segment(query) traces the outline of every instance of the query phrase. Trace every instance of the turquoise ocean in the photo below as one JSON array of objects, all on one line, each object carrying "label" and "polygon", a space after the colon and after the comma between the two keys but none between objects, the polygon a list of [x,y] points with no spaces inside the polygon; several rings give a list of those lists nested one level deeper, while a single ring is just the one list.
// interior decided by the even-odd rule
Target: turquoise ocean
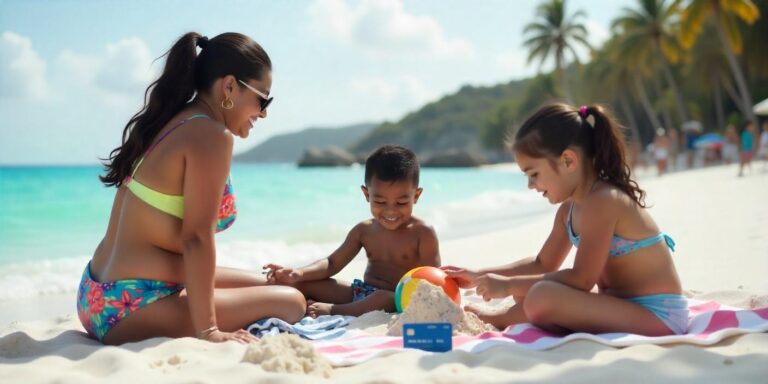
[{"label": "turquoise ocean", "polygon": [[[100,166],[0,166],[0,301],[40,295],[74,292],[82,270],[105,231],[115,189],[104,187],[97,178],[102,171]],[[231,228],[217,236],[217,261],[221,265],[255,269],[268,261],[297,265],[325,256],[339,245],[353,224],[370,217],[369,207],[360,191],[364,170],[361,166],[345,168],[299,168],[292,164],[234,164],[231,172],[239,216]],[[531,216],[551,212],[551,206],[534,192],[527,190],[525,177],[517,168],[459,169],[422,169],[421,182],[424,192],[413,213],[435,227],[442,241],[518,225]]]}]

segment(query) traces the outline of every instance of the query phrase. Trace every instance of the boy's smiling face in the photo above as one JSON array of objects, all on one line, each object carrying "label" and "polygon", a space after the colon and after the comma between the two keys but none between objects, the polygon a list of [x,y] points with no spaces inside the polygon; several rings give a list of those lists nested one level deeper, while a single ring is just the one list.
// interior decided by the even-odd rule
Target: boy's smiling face
[{"label": "boy's smiling face", "polygon": [[372,177],[369,185],[361,187],[366,199],[370,204],[372,216],[385,228],[391,230],[396,230],[411,219],[413,208],[422,192],[422,188],[416,187],[411,180],[383,181],[374,176]]}]

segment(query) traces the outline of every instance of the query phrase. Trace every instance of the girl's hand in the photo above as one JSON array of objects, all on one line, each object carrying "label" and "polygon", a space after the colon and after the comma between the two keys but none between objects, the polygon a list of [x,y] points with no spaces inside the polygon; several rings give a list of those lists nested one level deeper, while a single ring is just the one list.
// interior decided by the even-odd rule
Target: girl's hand
[{"label": "girl's hand", "polygon": [[512,278],[492,273],[489,273],[478,276],[475,280],[477,286],[476,291],[478,295],[482,296],[485,301],[488,301],[494,298],[503,298],[509,296],[509,286]]},{"label": "girl's hand", "polygon": [[477,286],[476,278],[482,275],[482,274],[476,271],[468,269],[458,267],[454,266],[444,266],[439,269],[444,271],[448,276],[454,279],[459,287],[465,289],[472,288]]},{"label": "girl's hand", "polygon": [[276,264],[268,264],[264,266],[263,265],[263,269],[268,270],[266,278],[268,283],[273,284],[292,284],[301,281],[303,273],[300,269],[286,268]]},{"label": "girl's hand", "polygon": [[241,329],[234,332],[223,332],[218,330],[214,331],[207,335],[204,339],[211,342],[218,343],[224,342],[232,340],[243,344],[254,343],[260,340],[254,336],[244,329]]}]

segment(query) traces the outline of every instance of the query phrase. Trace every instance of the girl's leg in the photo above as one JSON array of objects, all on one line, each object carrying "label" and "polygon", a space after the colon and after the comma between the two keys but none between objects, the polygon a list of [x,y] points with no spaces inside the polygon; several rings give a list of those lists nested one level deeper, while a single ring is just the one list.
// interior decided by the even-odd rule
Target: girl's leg
[{"label": "girl's leg", "polygon": [[[217,324],[221,331],[231,332],[241,329],[262,318],[277,317],[291,323],[298,321],[304,316],[306,305],[303,295],[296,289],[284,286],[261,286],[223,289],[215,289],[214,297]],[[106,334],[103,343],[112,345],[142,340],[154,337],[195,337],[189,310],[189,304],[185,289],[181,292],[161,299],[128,315]]]},{"label": "girl's leg", "polygon": [[471,304],[464,307],[466,311],[476,314],[480,320],[481,320],[492,325],[500,330],[505,330],[508,326],[520,323],[525,323],[529,322],[523,310],[523,304],[526,298],[522,296],[514,296],[515,303],[512,307],[500,309],[488,309],[475,306]]},{"label": "girl's leg", "polygon": [[603,294],[586,292],[572,288],[566,285],[550,281],[543,281],[536,284],[529,290],[523,307],[526,315],[530,322],[542,328],[557,332],[565,330],[594,333],[625,332],[651,336],[659,336],[673,334],[671,330],[651,312],[639,305],[623,299]]}]

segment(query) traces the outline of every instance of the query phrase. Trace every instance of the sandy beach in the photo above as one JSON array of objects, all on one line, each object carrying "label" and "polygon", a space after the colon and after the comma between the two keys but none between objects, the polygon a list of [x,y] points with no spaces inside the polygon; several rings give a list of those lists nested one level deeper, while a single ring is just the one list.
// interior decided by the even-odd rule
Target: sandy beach
[{"label": "sandy beach", "polygon": [[[729,338],[713,346],[703,347],[686,344],[633,346],[624,348],[613,348],[589,341],[574,341],[547,351],[534,351],[513,347],[498,347],[479,353],[459,351],[437,354],[409,351],[375,359],[353,367],[335,368],[328,379],[268,372],[256,364],[241,362],[247,346],[234,343],[214,344],[194,339],[153,339],[109,348],[87,338],[74,312],[74,298],[53,296],[43,301],[29,301],[16,316],[12,305],[0,306],[3,317],[20,321],[0,323],[0,382],[37,383],[41,382],[84,383],[132,381],[170,383],[193,382],[249,382],[302,383],[312,380],[343,383],[372,382],[382,383],[447,382],[576,382],[615,380],[626,382],[662,382],[677,381],[713,383],[760,382],[768,373],[768,333],[752,334]],[[768,307],[768,212],[768,174],[760,164],[753,164],[753,171],[741,178],[736,177],[736,166],[723,166],[669,174],[659,178],[649,175],[641,178],[640,186],[647,191],[651,213],[661,229],[671,235],[677,243],[674,259],[686,292],[691,297],[746,308]],[[442,239],[440,247],[444,264],[486,266],[510,262],[521,257],[534,255],[550,232],[553,216],[544,214],[519,227],[456,239]],[[356,263],[341,273],[341,278],[351,279],[362,274],[361,263]],[[572,263],[573,251],[565,265]]]}]

